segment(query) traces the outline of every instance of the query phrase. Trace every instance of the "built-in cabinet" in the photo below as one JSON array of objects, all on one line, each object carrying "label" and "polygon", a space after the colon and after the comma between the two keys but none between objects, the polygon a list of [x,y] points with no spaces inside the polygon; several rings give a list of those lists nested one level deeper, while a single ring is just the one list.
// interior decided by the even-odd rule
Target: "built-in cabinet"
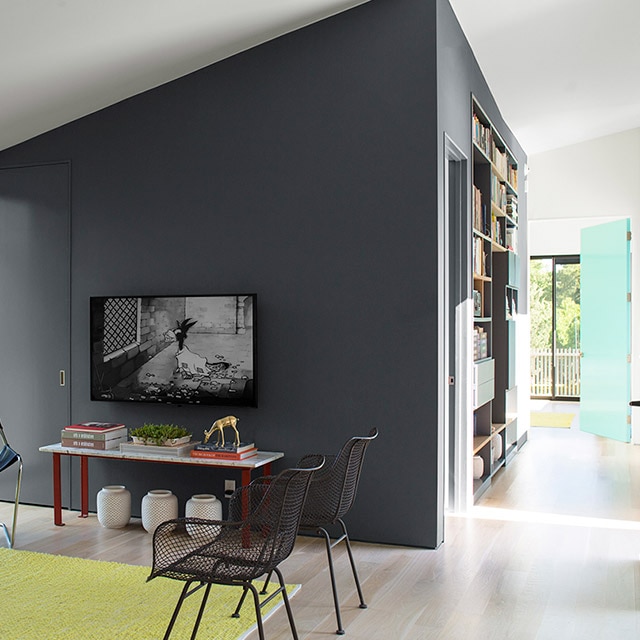
[{"label": "built-in cabinet", "polygon": [[517,403],[515,343],[519,291],[518,222],[518,167],[516,159],[477,101],[472,98],[472,141],[473,151],[472,174],[472,217],[473,341],[473,494],[475,500],[486,490],[496,472],[509,462],[516,450],[517,442]]}]

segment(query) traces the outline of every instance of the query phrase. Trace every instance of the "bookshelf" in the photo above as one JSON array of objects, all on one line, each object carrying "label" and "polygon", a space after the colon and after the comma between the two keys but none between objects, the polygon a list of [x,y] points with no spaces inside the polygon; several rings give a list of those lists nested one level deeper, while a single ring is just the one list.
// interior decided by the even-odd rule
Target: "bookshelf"
[{"label": "bookshelf", "polygon": [[476,99],[472,97],[472,213],[473,349],[473,436],[472,443],[473,493],[475,501],[490,485],[491,478],[510,461],[516,450],[517,442],[517,393],[515,369],[515,343],[518,301],[519,260],[518,255],[518,165],[515,157]]}]

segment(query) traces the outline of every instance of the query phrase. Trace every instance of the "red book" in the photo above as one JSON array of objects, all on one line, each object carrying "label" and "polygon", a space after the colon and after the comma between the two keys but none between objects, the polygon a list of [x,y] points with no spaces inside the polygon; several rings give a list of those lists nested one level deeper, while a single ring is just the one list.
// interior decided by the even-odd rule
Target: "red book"
[{"label": "red book", "polygon": [[99,432],[103,433],[117,429],[121,429],[126,426],[122,423],[93,422],[86,422],[70,425],[64,428],[67,430],[93,432]]},{"label": "red book", "polygon": [[190,453],[190,457],[214,459],[240,460],[254,456],[257,454],[257,448],[254,448],[243,452],[237,453],[219,451],[209,450],[199,450],[193,449]]}]

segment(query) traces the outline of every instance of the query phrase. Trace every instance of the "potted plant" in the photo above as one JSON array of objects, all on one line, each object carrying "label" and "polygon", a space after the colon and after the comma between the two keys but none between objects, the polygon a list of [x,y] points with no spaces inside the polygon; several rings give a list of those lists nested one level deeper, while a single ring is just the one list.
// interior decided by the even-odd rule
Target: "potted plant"
[{"label": "potted plant", "polygon": [[148,445],[152,444],[160,446],[173,446],[186,443],[191,440],[192,435],[186,428],[170,424],[160,424],[146,423],[141,427],[129,431],[134,443]]}]

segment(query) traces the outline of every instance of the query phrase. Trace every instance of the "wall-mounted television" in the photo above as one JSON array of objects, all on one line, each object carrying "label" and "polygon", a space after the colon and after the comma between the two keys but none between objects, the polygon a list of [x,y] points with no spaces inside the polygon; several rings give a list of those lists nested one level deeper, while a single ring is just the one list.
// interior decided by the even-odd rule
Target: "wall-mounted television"
[{"label": "wall-mounted television", "polygon": [[257,406],[256,367],[256,310],[257,296],[253,294],[229,295],[156,296],[106,296],[90,298],[90,333],[91,399],[101,401],[129,401],[154,403]]}]

